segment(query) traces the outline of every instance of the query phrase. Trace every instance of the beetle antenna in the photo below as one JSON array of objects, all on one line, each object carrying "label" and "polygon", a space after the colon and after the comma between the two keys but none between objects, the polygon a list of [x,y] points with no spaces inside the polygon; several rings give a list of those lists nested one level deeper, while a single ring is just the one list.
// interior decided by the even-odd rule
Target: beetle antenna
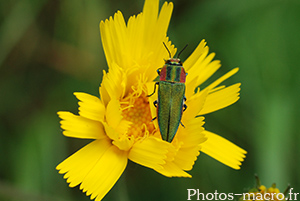
[{"label": "beetle antenna", "polygon": [[172,58],[171,54],[168,48],[164,42],[163,43],[163,44],[168,52],[170,57],[171,58]]},{"label": "beetle antenna", "polygon": [[177,58],[179,58],[180,54],[184,51],[182,50],[185,50],[188,45],[187,43],[186,45],[178,54]]}]

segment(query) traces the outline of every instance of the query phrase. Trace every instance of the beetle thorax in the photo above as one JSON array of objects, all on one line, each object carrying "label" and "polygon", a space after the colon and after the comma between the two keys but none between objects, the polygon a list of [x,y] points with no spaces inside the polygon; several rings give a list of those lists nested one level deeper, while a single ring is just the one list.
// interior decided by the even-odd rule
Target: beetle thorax
[{"label": "beetle thorax", "polygon": [[174,83],[185,83],[186,73],[184,69],[180,60],[181,59],[176,58],[172,58],[168,60],[167,60],[165,64],[162,68],[160,72],[160,81],[162,81]]}]

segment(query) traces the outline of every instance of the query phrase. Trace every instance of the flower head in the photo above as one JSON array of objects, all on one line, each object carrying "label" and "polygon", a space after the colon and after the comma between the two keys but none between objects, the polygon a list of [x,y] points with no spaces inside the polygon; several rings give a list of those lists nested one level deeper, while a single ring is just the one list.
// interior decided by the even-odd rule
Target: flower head
[{"label": "flower head", "polygon": [[239,200],[252,201],[257,201],[261,200],[262,201],[266,201],[270,200],[271,201],[288,200],[289,196],[290,198],[291,196],[290,194],[287,198],[286,196],[288,193],[289,188],[290,190],[290,186],[287,187],[284,193],[281,193],[279,189],[277,188],[275,183],[273,183],[271,187],[267,188],[263,185],[260,185],[260,181],[259,180],[257,176],[258,186],[250,190],[246,193],[243,193],[243,197],[242,195]]},{"label": "flower head", "polygon": [[128,159],[142,165],[152,169],[168,177],[192,177],[186,171],[191,170],[200,151],[235,169],[239,169],[246,152],[242,149],[225,139],[211,132],[207,131],[202,127],[204,123],[202,115],[216,111],[232,104],[239,99],[240,84],[235,84],[228,87],[218,85],[237,72],[237,68],[224,75],[200,91],[199,86],[221,67],[218,60],[213,61],[214,53],[209,54],[207,44],[203,39],[194,52],[182,65],[189,74],[186,78],[186,91],[185,91],[187,110],[183,112],[181,120],[184,126],[180,126],[172,142],[162,141],[157,120],[151,121],[156,115],[156,108],[152,103],[157,99],[157,94],[147,97],[153,90],[154,80],[157,76],[156,70],[164,65],[164,59],[168,58],[168,53],[163,45],[164,42],[173,57],[177,50],[166,35],[174,4],[165,2],[159,13],[159,0],[146,0],[143,11],[139,15],[130,17],[126,24],[121,12],[119,11],[112,17],[100,23],[101,38],[109,69],[108,73],[104,72],[103,79],[99,90],[100,98],[84,93],[73,93],[79,100],[79,115],[75,115],[69,112],[58,112],[64,136],[88,139],[94,139],[94,141],[82,148],[57,166],[58,172],[64,175],[71,188],[80,184],[80,189],[93,199],[101,200],[112,187],[122,174],[127,164]]}]

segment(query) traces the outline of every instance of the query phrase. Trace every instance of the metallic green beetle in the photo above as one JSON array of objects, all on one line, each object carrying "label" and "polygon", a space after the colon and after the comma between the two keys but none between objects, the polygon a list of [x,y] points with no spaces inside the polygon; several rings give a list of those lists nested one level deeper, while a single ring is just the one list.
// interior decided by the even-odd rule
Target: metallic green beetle
[{"label": "metallic green beetle", "polygon": [[[171,58],[165,61],[165,65],[161,68],[157,70],[159,77],[159,81],[155,83],[155,86],[158,85],[158,100],[154,101],[154,104],[157,109],[157,115],[158,123],[161,135],[163,140],[170,142],[173,140],[180,124],[183,126],[181,123],[181,119],[183,111],[185,111],[187,107],[184,102],[186,101],[185,94],[185,80],[187,74],[184,69],[182,63],[179,58]],[[153,93],[147,96],[152,96],[155,92],[156,86]],[[170,54],[169,50],[167,49],[169,53]]]}]

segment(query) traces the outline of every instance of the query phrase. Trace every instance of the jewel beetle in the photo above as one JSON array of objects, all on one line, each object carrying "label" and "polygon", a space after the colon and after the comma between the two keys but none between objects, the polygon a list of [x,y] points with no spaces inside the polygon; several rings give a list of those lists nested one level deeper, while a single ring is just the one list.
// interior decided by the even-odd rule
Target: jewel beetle
[{"label": "jewel beetle", "polygon": [[180,124],[183,126],[181,122],[182,115],[183,111],[185,111],[187,107],[185,104],[186,99],[185,96],[185,82],[187,74],[179,57],[180,53],[187,47],[185,46],[176,58],[172,58],[171,54],[164,42],[163,43],[169,54],[170,58],[166,60],[164,66],[158,69],[157,72],[159,76],[159,81],[155,83],[154,88],[154,92],[147,97],[153,96],[156,90],[156,85],[158,85],[158,100],[154,101],[154,105],[157,109],[157,116],[153,120],[157,118],[160,131],[163,140],[170,142],[173,140]]}]

